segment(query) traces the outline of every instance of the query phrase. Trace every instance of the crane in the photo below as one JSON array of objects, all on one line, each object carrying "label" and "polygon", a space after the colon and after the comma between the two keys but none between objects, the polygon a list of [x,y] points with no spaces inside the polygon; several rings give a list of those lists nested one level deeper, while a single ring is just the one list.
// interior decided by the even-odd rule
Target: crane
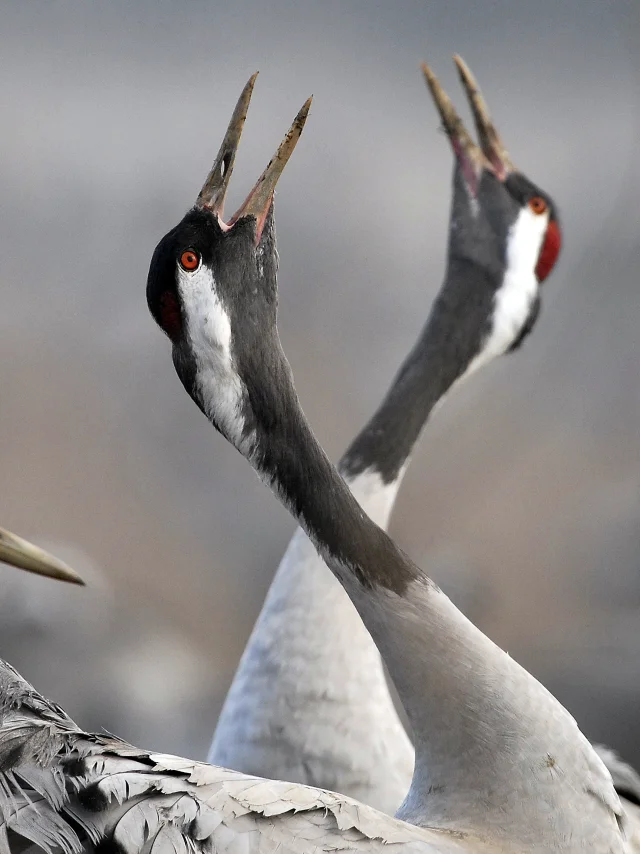
[{"label": "crane", "polygon": [[[379,850],[395,845],[407,852],[621,852],[627,850],[624,815],[608,771],[567,711],[535,679],[479,631],[364,512],[316,440],[298,402],[291,372],[277,335],[277,257],[273,209],[274,188],[301,134],[309,107],[306,102],[276,154],[237,213],[225,222],[220,214],[236,140],[206,182],[193,209],[157,244],[146,285],[150,311],[171,341],[174,366],[186,390],[214,427],[232,443],[300,524],[345,589],[384,657],[411,723],[416,745],[415,772],[406,798],[395,819],[345,797],[296,783],[267,781],[222,768],[140,750],[109,736],[83,733],[58,707],[46,701],[7,665],[0,666],[0,774],[1,840],[4,850],[21,851],[31,843],[42,850],[72,852],[100,847],[133,852]],[[457,277],[438,317],[445,352],[441,382],[447,388],[477,359],[488,359],[513,347],[531,321],[540,286],[535,272],[557,214],[551,198],[515,170],[503,179],[466,133],[467,165],[479,184],[509,191],[498,207],[474,205],[475,215],[486,216],[497,256],[508,259],[505,274],[465,286],[465,277]],[[467,331],[478,322],[482,330],[479,353]],[[465,255],[454,260],[464,269]]]},{"label": "crane", "polygon": [[[413,770],[413,747],[399,718],[388,689],[379,653],[344,591],[326,567],[303,529],[298,528],[279,566],[264,605],[246,647],[217,724],[207,761],[262,776],[274,777],[340,791],[386,812],[395,812],[407,792]],[[431,314],[417,341],[401,367],[379,409],[353,441],[337,467],[362,508],[380,527],[386,527],[414,445],[434,406],[429,387],[439,369],[439,348],[432,341],[434,327]],[[484,220],[458,214],[476,198],[474,172],[465,171],[464,148],[448,98],[428,66],[423,65],[423,73],[452,144],[463,181],[454,181],[449,233],[448,260],[474,240],[477,254],[467,253],[470,278],[481,268]],[[502,177],[515,170],[474,76],[462,57],[453,57],[471,107],[482,152]],[[595,745],[628,809],[633,801],[618,772],[621,766],[636,774],[607,748]],[[552,271],[562,241],[559,226],[536,273],[542,282]],[[255,79],[254,74],[240,100],[245,112]],[[449,283],[446,279],[441,294],[446,295]]]},{"label": "crane", "polygon": [[[223,706],[207,761],[253,774],[294,781],[342,792],[388,813],[396,812],[409,788],[415,753],[389,693],[380,655],[347,595],[328,569],[302,528],[298,528],[282,559]],[[385,529],[414,446],[440,395],[448,392],[439,379],[451,356],[442,343],[442,315],[448,299],[457,287],[482,287],[488,261],[493,265],[488,274],[500,280],[507,274],[507,260],[495,252],[495,234],[486,216],[473,216],[473,205],[499,208],[501,196],[510,197],[503,180],[515,171],[471,71],[459,56],[454,58],[474,115],[480,147],[471,144],[444,91],[427,67],[423,70],[453,147],[457,165],[451,206],[445,282],[426,323],[377,411],[348,447],[337,468],[365,512]],[[540,283],[551,273],[560,247],[560,227],[554,219],[538,264],[537,277]],[[476,317],[458,336],[468,335],[475,357],[481,353],[482,322]],[[237,120],[244,118],[255,79],[253,75],[239,100]],[[500,180],[496,183],[477,182],[486,160]],[[470,359],[468,370],[460,370],[460,380],[481,364],[482,359]],[[536,297],[532,305],[532,317],[521,338],[529,331],[539,304]],[[481,316],[489,317],[488,305],[478,307]],[[505,234],[510,223],[506,217],[501,225]],[[473,167],[477,157],[481,172]]]},{"label": "crane", "polygon": [[[460,613],[436,585],[365,514],[320,447],[301,410],[277,332],[277,257],[272,203],[275,186],[306,119],[310,101],[303,106],[285,140],[238,212],[226,223],[220,213],[229,171],[210,173],[193,209],[157,244],[147,282],[147,300],[153,316],[171,341],[174,367],[185,388],[212,424],[246,459],[303,528],[352,601],[385,660],[411,724],[416,750],[414,776],[398,816],[415,825],[464,833],[523,851],[557,846],[567,850],[623,850],[622,810],[608,771],[571,716],[549,692]],[[453,143],[463,150],[462,166],[467,184],[487,187],[488,199],[470,206],[470,216],[487,216],[485,276],[470,287],[465,275],[468,248],[450,261],[451,286],[437,319],[442,350],[441,371],[433,389],[437,399],[466,371],[518,345],[537,317],[540,304],[540,273],[557,254],[560,238],[554,201],[516,169],[501,171],[466,132],[448,97],[438,106]],[[424,70],[433,89],[438,83],[428,66]],[[472,324],[480,324],[479,335],[466,332]]]}]

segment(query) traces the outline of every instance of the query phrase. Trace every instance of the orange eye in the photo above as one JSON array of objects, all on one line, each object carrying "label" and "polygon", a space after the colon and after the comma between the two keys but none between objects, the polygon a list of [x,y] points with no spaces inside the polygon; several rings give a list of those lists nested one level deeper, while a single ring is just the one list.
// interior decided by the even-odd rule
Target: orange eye
[{"label": "orange eye", "polygon": [[529,200],[529,207],[536,215],[540,215],[546,212],[548,207],[546,202],[541,196],[536,196]]},{"label": "orange eye", "polygon": [[193,271],[197,269],[200,263],[200,256],[195,250],[189,249],[184,251],[180,257],[180,266],[187,271]]}]

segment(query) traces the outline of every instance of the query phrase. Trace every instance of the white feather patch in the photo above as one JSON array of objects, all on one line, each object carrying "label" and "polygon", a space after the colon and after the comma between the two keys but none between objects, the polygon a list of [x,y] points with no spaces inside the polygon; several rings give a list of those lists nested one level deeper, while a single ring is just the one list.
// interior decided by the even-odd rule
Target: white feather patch
[{"label": "white feather patch", "polygon": [[483,344],[481,350],[470,364],[464,376],[467,376],[507,350],[515,341],[527,320],[539,288],[535,270],[548,224],[548,215],[537,215],[527,205],[521,211],[511,228],[507,239],[506,266],[504,281],[495,296],[492,327]]},{"label": "white feather patch", "polygon": [[214,277],[210,268],[202,264],[196,271],[188,272],[178,267],[180,293],[186,310],[188,334],[192,353],[196,363],[197,381],[202,401],[207,415],[214,420],[224,434],[239,450],[246,451],[247,439],[243,434],[245,425],[242,409],[244,387],[235,367],[231,347],[231,325],[229,316],[218,296]]}]

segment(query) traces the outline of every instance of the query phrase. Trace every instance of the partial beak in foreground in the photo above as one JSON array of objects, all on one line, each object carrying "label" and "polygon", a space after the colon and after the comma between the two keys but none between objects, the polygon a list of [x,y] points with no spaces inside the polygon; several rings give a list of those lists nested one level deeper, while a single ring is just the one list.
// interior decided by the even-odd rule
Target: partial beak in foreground
[{"label": "partial beak in foreground", "polygon": [[483,170],[491,171],[501,182],[516,170],[492,121],[485,101],[473,74],[462,58],[456,55],[454,59],[459,75],[473,114],[479,141],[479,145],[473,140],[434,73],[426,63],[421,64],[423,73],[441,118],[443,127],[449,138],[465,179],[472,193],[476,196],[478,183]]},{"label": "partial beak in foreground", "polygon": [[195,206],[209,210],[216,214],[223,228],[230,229],[241,217],[252,216],[256,219],[256,244],[258,243],[273,199],[276,185],[302,133],[312,100],[311,96],[301,108],[282,143],[244,202],[227,224],[222,221],[223,206],[229,184],[257,73],[249,79],[242,92],[235,108],[226,133],[217,156],[197,199]]},{"label": "partial beak in foreground", "polygon": [[84,586],[84,580],[73,570],[61,561],[36,546],[0,527],[0,561],[4,562],[33,573]]}]

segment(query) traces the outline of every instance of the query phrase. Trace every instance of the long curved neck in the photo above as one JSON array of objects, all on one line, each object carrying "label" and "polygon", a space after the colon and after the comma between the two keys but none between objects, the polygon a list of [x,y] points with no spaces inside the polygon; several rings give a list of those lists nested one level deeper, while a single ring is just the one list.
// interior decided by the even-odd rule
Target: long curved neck
[{"label": "long curved neck", "polygon": [[[211,762],[254,774],[310,784],[344,793],[393,815],[409,791],[414,765],[414,751],[390,695],[378,651],[350,601],[302,530],[297,531],[283,556],[220,713],[208,757]],[[475,320],[476,335],[468,334],[461,340],[457,315],[442,296],[437,299],[429,317],[377,411],[349,446],[337,467],[363,510],[385,530],[412,450],[432,410],[454,382],[467,372],[481,345],[482,324]],[[477,266],[452,258],[442,292],[451,295],[455,279],[482,293],[487,277]]]},{"label": "long curved neck", "polygon": [[385,483],[391,483],[398,480],[426,422],[434,408],[466,370],[471,358],[459,353],[457,359],[455,349],[459,342],[448,335],[438,313],[433,313],[414,346],[397,373],[383,401],[371,419],[353,441],[340,460],[339,469],[347,478],[353,478],[370,469],[378,472]]},{"label": "long curved neck", "polygon": [[[271,482],[325,559],[337,558],[369,584],[381,583],[397,593],[404,585],[404,574],[417,572],[411,563],[405,560],[390,539],[374,524],[370,522],[329,461],[310,430],[293,387],[291,372],[275,329],[272,334],[255,335],[255,341],[244,341],[245,352],[251,352],[252,371],[243,378],[254,435],[254,450],[242,449],[263,477]],[[339,469],[350,480],[371,468],[379,473],[386,484],[396,481],[433,407],[457,380],[480,365],[491,328],[495,288],[490,273],[455,253],[449,259],[445,284],[437,297],[424,330],[397,375],[382,405],[342,458]],[[396,565],[385,579],[377,578],[386,565],[379,557],[387,552],[396,554]],[[474,291],[475,311],[464,311],[470,288]],[[361,537],[354,537],[355,525],[365,527]],[[269,365],[269,376],[263,375],[259,365]]]},{"label": "long curved neck", "polygon": [[[346,794],[393,815],[409,791],[414,764],[414,750],[392,701],[379,653],[347,595],[329,571],[304,532],[299,528],[284,554],[240,662],[218,720],[208,757],[210,762],[254,774],[310,784]],[[448,360],[453,369],[445,375],[441,367],[446,343],[442,341],[439,323],[430,318],[402,365],[380,407],[347,449],[338,468],[363,510],[379,526],[386,529],[410,453],[434,405],[460,369],[457,360]]]},{"label": "long curved neck", "polygon": [[258,438],[250,460],[262,478],[267,482],[298,521],[327,563],[340,566],[367,588],[381,584],[399,593],[419,573],[381,529],[368,518],[316,440],[304,416],[292,387],[280,390],[279,410],[284,414],[283,422]]},{"label": "long curved neck", "polygon": [[[416,764],[412,786],[400,815],[411,821],[499,835],[522,843],[524,851],[542,839],[556,840],[580,832],[580,813],[588,808],[602,809],[608,829],[614,821],[606,774],[597,783],[605,794],[595,808],[584,779],[601,773],[602,767],[568,713],[537,681],[479,631],[364,513],[315,439],[299,405],[288,366],[277,341],[261,345],[269,348],[269,360],[260,358],[255,364],[269,363],[269,380],[256,374],[247,383],[248,401],[254,416],[252,442],[242,444],[242,450],[262,478],[297,519],[346,590],[385,659],[413,728],[416,745]],[[549,774],[549,756],[564,771],[558,777]],[[554,810],[555,825],[549,828],[548,809]]]}]

